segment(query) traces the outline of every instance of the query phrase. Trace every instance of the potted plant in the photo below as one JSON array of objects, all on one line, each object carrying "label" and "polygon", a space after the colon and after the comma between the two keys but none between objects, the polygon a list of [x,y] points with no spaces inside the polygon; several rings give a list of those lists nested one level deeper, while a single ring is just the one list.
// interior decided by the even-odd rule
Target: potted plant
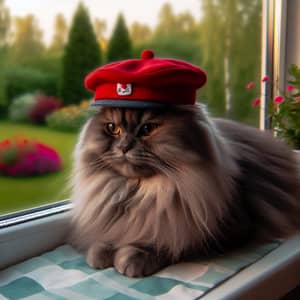
[{"label": "potted plant", "polygon": [[281,137],[294,149],[300,151],[300,69],[296,65],[292,65],[289,69],[289,73],[292,78],[288,83],[287,87],[284,93],[280,96],[275,97],[273,102],[270,100],[269,107],[269,112],[271,120],[271,124],[273,129],[276,136]]},{"label": "potted plant", "polygon": [[[281,92],[281,95],[274,97],[274,99],[270,100],[268,104],[268,115],[270,119],[271,123],[271,127],[273,131],[275,136],[284,139],[286,143],[292,147],[297,155],[299,163],[300,165],[300,68],[295,65],[291,65],[288,71],[289,75],[291,76],[291,80],[289,80],[285,91]],[[252,103],[252,107],[258,107],[260,104],[260,98],[256,98]],[[262,82],[264,84],[268,84],[269,79],[268,75],[263,77]],[[255,84],[254,82],[249,82],[246,87],[248,89],[252,89]]]}]

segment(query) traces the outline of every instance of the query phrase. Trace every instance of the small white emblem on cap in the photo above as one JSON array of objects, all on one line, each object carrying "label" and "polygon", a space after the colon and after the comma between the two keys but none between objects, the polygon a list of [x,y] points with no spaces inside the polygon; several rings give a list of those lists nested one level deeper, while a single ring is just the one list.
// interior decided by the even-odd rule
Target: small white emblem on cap
[{"label": "small white emblem on cap", "polygon": [[125,84],[117,83],[117,94],[121,96],[131,95],[132,93],[132,84],[128,83],[129,84]]}]

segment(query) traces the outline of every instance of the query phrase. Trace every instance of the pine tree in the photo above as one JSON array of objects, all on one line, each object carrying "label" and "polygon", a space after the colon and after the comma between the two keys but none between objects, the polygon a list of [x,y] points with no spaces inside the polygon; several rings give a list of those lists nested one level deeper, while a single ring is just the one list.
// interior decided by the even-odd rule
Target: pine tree
[{"label": "pine tree", "polygon": [[110,40],[108,45],[107,56],[108,61],[114,61],[118,60],[127,59],[131,57],[132,55],[132,44],[130,39],[129,34],[124,18],[122,14],[119,14],[119,15]]},{"label": "pine tree", "polygon": [[88,12],[84,5],[80,3],[74,15],[69,35],[68,42],[65,48],[65,51],[62,63],[62,71],[60,89],[60,95],[65,104],[78,103],[86,97],[90,97],[90,93],[84,88],[84,79],[87,74],[95,68],[98,67],[101,61],[101,50],[97,41],[89,16]]}]

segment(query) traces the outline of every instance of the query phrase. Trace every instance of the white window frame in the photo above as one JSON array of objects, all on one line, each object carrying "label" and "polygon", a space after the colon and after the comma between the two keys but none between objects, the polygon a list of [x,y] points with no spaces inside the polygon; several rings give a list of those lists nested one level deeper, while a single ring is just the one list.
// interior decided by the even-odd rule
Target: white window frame
[{"label": "white window frame", "polygon": [[268,102],[275,96],[279,95],[281,90],[283,90],[285,85],[285,65],[287,16],[287,1],[275,0],[263,0],[262,5],[262,37],[261,42],[262,46],[261,65],[261,78],[263,78],[266,74],[269,78],[268,84],[261,84],[260,125],[260,130],[266,130],[272,128],[268,116]]},{"label": "white window frame", "polygon": [[[71,202],[65,201],[56,203],[0,217],[0,269],[52,249],[64,243],[68,235],[69,230]],[[244,270],[206,295],[203,299],[273,299],[274,295],[279,298],[299,284],[300,272],[300,235],[285,242],[277,249],[273,251],[265,257]],[[261,92],[262,100],[260,111],[260,128],[264,130],[270,128],[267,117],[267,104],[270,98],[278,94],[284,86],[286,78],[286,66],[285,47],[288,6],[294,1],[299,1],[300,7],[300,0],[263,0],[262,45],[262,76],[268,75],[273,85],[263,85]]]}]

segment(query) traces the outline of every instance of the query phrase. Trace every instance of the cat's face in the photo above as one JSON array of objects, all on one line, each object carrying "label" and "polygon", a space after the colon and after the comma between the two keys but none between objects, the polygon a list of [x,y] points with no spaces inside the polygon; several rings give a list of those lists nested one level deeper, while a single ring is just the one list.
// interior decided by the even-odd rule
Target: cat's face
[{"label": "cat's face", "polygon": [[85,154],[84,159],[88,166],[94,171],[106,168],[110,168],[124,176],[129,177],[147,177],[159,173],[169,172],[180,167],[180,162],[184,162],[189,156],[193,156],[195,148],[195,136],[199,130],[195,120],[195,115],[191,110],[171,109],[136,109],[114,108],[103,108],[91,121],[86,131],[83,141],[83,151],[86,145],[92,145]]}]

